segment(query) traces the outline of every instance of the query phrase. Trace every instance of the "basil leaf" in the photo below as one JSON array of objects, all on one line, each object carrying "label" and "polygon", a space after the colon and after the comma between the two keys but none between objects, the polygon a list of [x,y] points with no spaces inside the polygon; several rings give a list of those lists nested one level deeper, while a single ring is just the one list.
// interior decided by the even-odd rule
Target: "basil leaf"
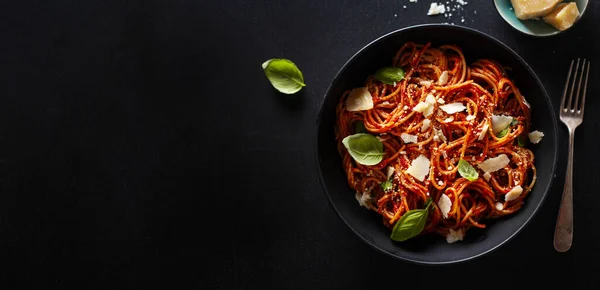
[{"label": "basil leaf", "polygon": [[501,138],[508,134],[510,128],[508,127],[499,132],[498,133],[496,136],[499,138]]},{"label": "basil leaf", "polygon": [[376,137],[372,135],[363,133],[357,133],[359,134],[350,135],[344,138],[342,142],[350,154],[356,162],[365,165],[375,165],[379,163],[383,158],[384,152],[383,147],[383,143]]},{"label": "basil leaf", "polygon": [[376,72],[374,76],[375,78],[376,79],[386,84],[393,85],[398,82],[404,78],[404,72],[402,68],[398,67],[384,67]]},{"label": "basil leaf", "polygon": [[462,159],[460,159],[458,163],[458,171],[460,175],[470,181],[474,181],[478,179],[478,173],[472,165],[468,162]]},{"label": "basil leaf", "polygon": [[293,94],[301,90],[305,85],[302,73],[292,61],[285,59],[271,59],[261,64],[266,75],[273,87],[282,93],[289,94]]},{"label": "basil leaf", "polygon": [[527,141],[527,137],[522,135],[517,138],[518,142],[518,146],[523,147],[525,147]]},{"label": "basil leaf", "polygon": [[517,119],[513,118],[512,123],[511,121],[510,126],[514,126],[518,124],[519,122]]},{"label": "basil leaf", "polygon": [[390,237],[392,240],[399,241],[404,241],[416,236],[421,233],[424,228],[427,221],[428,216],[429,212],[429,208],[431,204],[431,199],[429,199],[426,204],[425,209],[419,209],[411,210],[407,212],[397,221],[392,230]]},{"label": "basil leaf", "polygon": [[380,185],[382,189],[386,192],[390,191],[391,189],[392,191],[392,180],[387,180],[383,182]]},{"label": "basil leaf", "polygon": [[364,125],[363,121],[356,121],[354,124],[355,133],[367,133],[367,131]]}]

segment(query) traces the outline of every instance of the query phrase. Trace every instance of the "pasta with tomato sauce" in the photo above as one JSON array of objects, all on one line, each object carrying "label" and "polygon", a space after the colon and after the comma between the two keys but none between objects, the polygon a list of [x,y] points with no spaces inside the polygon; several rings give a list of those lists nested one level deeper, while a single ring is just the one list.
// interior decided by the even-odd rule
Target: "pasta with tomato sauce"
[{"label": "pasta with tomato sauce", "polygon": [[[433,48],[430,43],[422,44],[407,42],[398,50],[390,65],[369,76],[362,87],[350,89],[344,92],[336,108],[337,118],[335,132],[338,149],[349,186],[356,192],[356,198],[362,206],[379,214],[384,224],[391,232],[409,229],[415,233],[415,218],[425,219],[418,231],[418,235],[433,233],[444,236],[449,243],[461,240],[470,228],[486,228],[486,220],[512,214],[518,211],[536,182],[536,171],[533,152],[528,148],[529,144],[539,142],[543,133],[538,131],[530,132],[530,106],[508,75],[507,70],[494,60],[482,58],[468,65],[460,47],[448,44]],[[398,240],[411,238],[413,234]]]}]

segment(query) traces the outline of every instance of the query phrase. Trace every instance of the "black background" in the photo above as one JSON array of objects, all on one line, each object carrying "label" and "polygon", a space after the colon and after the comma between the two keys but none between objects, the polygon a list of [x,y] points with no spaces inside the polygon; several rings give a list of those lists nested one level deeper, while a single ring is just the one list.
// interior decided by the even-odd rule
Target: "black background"
[{"label": "black background", "polygon": [[[600,5],[592,0],[583,20],[570,30],[555,37],[537,38],[523,35],[508,26],[497,13],[492,1],[474,0],[450,18],[426,15],[430,0],[412,3],[407,0],[213,1],[54,1],[5,1],[0,9],[0,247],[0,289],[28,288],[43,289],[77,287],[81,289],[161,288],[166,289],[343,289],[396,288],[469,289],[541,288],[564,283],[568,288],[595,289],[600,278],[596,271],[600,244],[598,163],[598,87],[596,70]],[[414,24],[448,22],[472,27],[502,40],[522,56],[537,73],[557,106],[570,59],[585,56],[593,62],[584,124],[577,130],[574,177],[575,215],[574,245],[568,253],[556,253],[551,243],[563,181],[567,141],[565,127],[561,124],[560,162],[554,186],[540,212],[518,236],[494,252],[467,263],[440,267],[411,265],[379,253],[358,239],[340,220],[326,198],[316,174],[313,147],[316,115],[328,85],[341,67],[359,49],[381,35]],[[308,87],[290,97],[274,91],[260,67],[265,60],[279,57],[292,59],[302,70]]]}]

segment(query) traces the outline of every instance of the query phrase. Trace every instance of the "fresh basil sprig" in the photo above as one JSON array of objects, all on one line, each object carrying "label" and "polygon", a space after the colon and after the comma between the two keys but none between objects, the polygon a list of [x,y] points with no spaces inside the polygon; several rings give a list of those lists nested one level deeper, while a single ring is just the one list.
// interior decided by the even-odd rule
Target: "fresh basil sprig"
[{"label": "fresh basil sprig", "polygon": [[397,221],[392,230],[390,237],[392,240],[399,241],[405,241],[420,234],[424,228],[426,224],[429,212],[429,208],[432,202],[430,197],[427,201],[424,209],[417,209],[411,210],[407,212]]},{"label": "fresh basil sprig", "polygon": [[525,147],[527,141],[527,137],[523,135],[522,135],[517,138],[518,144],[518,146],[523,147]]},{"label": "fresh basil sprig", "polygon": [[510,129],[509,125],[508,127],[507,127],[501,131],[496,135],[498,138],[502,138],[502,137],[506,136]]},{"label": "fresh basil sprig", "polygon": [[383,144],[378,138],[372,135],[363,133],[357,133],[359,134],[350,135],[344,138],[342,141],[343,144],[356,162],[365,165],[375,165],[379,163],[383,158],[384,153]]},{"label": "fresh basil sprig", "polygon": [[398,67],[385,67],[383,68],[378,70],[374,75],[375,79],[376,79],[386,84],[393,85],[398,82],[404,78],[404,72],[402,68]]},{"label": "fresh basil sprig", "polygon": [[262,67],[266,75],[273,87],[282,93],[289,94],[293,94],[301,90],[305,85],[303,75],[296,65],[292,61],[285,59],[270,59],[263,63]]},{"label": "fresh basil sprig", "polygon": [[383,192],[390,192],[388,191],[392,190],[392,181],[393,180],[389,179],[380,184],[381,188],[385,191]]},{"label": "fresh basil sprig", "polygon": [[460,175],[470,181],[474,181],[478,179],[478,173],[472,165],[468,162],[462,159],[460,159],[458,163],[458,171]]}]

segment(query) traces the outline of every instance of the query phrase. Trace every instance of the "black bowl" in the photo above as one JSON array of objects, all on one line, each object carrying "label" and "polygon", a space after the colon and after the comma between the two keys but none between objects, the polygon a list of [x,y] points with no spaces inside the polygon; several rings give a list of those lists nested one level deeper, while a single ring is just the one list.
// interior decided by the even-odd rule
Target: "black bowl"
[{"label": "black bowl", "polygon": [[[521,231],[541,207],[551,186],[558,155],[557,121],[548,95],[542,84],[534,72],[521,57],[504,44],[490,36],[472,29],[452,25],[429,24],[404,28],[385,35],[368,44],[351,58],[338,73],[327,91],[317,119],[317,132],[316,149],[317,163],[322,183],[331,203],[343,221],[365,242],[375,248],[398,259],[421,264],[446,264],[466,261],[490,252],[502,245]],[[448,244],[443,237],[436,235],[423,235],[401,243],[395,242],[389,238],[390,231],[383,226],[380,216],[359,206],[343,172],[341,158],[337,152],[334,131],[336,117],[335,108],[343,91],[347,89],[362,86],[368,75],[380,68],[391,64],[394,54],[407,41],[422,43],[431,42],[432,46],[438,46],[444,44],[456,44],[462,49],[469,64],[479,58],[490,58],[499,61],[503,66],[513,68],[508,73],[531,105],[532,129],[544,132],[545,136],[541,142],[531,147],[536,156],[535,161],[538,179],[520,211],[512,215],[490,222],[485,229],[470,229],[463,241]]]}]

